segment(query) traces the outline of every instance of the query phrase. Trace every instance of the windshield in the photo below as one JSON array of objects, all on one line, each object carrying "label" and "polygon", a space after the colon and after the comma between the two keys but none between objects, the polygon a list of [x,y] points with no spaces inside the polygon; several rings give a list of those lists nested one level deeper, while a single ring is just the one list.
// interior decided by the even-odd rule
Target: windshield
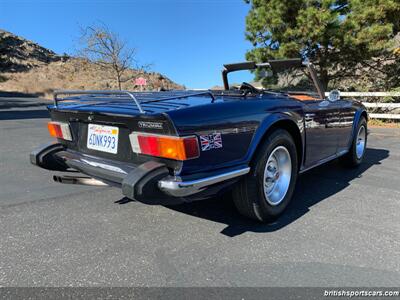
[{"label": "windshield", "polygon": [[276,72],[273,71],[269,68],[265,68],[253,70],[245,70],[233,72],[229,74],[230,89],[235,89],[239,88],[243,82],[247,82],[258,89],[297,95],[307,95],[318,100],[319,97],[318,92],[312,80],[307,68],[302,68],[294,67],[282,71]]}]

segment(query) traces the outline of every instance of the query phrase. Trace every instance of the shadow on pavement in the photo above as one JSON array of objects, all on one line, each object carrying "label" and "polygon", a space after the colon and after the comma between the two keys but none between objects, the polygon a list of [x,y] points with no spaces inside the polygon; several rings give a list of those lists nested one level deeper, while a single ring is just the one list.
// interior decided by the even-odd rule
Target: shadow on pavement
[{"label": "shadow on pavement", "polygon": [[25,93],[13,91],[0,91],[0,97],[15,97],[32,98],[36,98],[44,95],[44,93]]},{"label": "shadow on pavement", "polygon": [[47,105],[52,103],[50,101],[39,98],[38,97],[39,95],[10,92],[0,92],[0,111],[4,109],[18,108],[39,107]]},{"label": "shadow on pavement", "polygon": [[357,169],[349,169],[344,167],[336,160],[327,164],[314,169],[299,176],[294,196],[290,205],[283,215],[274,224],[263,224],[244,218],[236,211],[231,197],[227,196],[220,198],[201,201],[174,206],[169,206],[167,208],[183,213],[216,222],[227,224],[227,227],[220,232],[228,237],[234,237],[248,231],[261,233],[272,232],[279,230],[295,221],[307,213],[312,206],[339,192],[349,186],[353,179],[361,177],[364,172],[374,165],[379,165],[381,161],[389,157],[389,151],[382,149],[376,149],[368,148],[364,162]]},{"label": "shadow on pavement", "polygon": [[1,111],[0,109],[0,120],[10,120],[29,119],[33,119],[48,118],[50,117],[49,112],[45,109],[38,109],[34,110],[15,110]]}]

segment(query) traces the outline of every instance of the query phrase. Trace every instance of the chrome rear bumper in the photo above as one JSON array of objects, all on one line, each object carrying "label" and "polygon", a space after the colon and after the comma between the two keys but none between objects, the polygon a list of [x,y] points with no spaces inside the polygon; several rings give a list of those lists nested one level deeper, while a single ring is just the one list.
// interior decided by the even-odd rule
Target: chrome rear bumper
[{"label": "chrome rear bumper", "polygon": [[203,178],[189,181],[184,181],[179,177],[175,177],[169,176],[163,179],[158,181],[158,186],[162,191],[171,196],[176,197],[184,197],[192,195],[200,192],[209,186],[231,179],[247,174],[251,168],[247,167],[236,170],[231,171],[213,176]]},{"label": "chrome rear bumper", "polygon": [[93,185],[94,181],[88,179],[95,178],[96,185],[100,185],[99,181],[111,186],[120,186],[124,195],[129,198],[138,200],[146,198],[163,198],[167,197],[172,198],[183,198],[198,194],[210,187],[228,180],[233,179],[246,174],[250,171],[249,167],[242,167],[235,169],[226,170],[220,173],[213,173],[208,176],[199,178],[191,176],[189,180],[179,176],[171,176],[164,164],[153,161],[149,161],[138,166],[107,159],[103,159],[73,151],[66,150],[58,144],[51,144],[32,152],[30,157],[32,164],[48,169],[42,156],[38,157],[38,153],[46,153],[47,161],[51,155],[52,160],[56,160],[69,167],[79,171],[89,176],[87,179],[77,176],[75,179],[70,176],[55,176],[55,181],[63,183],[86,184]]}]

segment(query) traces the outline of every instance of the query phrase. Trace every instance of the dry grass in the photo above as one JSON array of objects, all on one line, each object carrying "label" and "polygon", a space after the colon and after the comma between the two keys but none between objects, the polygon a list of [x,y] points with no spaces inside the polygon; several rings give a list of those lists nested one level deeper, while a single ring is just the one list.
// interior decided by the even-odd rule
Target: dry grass
[{"label": "dry grass", "polygon": [[[59,61],[41,65],[34,68],[26,72],[12,73],[2,73],[3,80],[0,80],[0,90],[7,91],[11,91],[34,94],[40,94],[47,98],[51,98],[52,92],[57,89],[75,89],[88,90],[92,89],[99,90],[113,90],[117,89],[117,83],[114,79],[112,72],[104,69],[99,66],[82,59],[76,58],[71,58],[66,61]],[[162,87],[169,89],[182,89],[183,86],[176,84],[167,78],[160,74],[151,72],[143,75],[134,70],[129,70],[128,76],[140,76],[146,78],[148,86],[145,89],[152,90],[156,90]],[[122,89],[133,90],[137,90],[140,88],[135,86],[131,80],[122,84]]]},{"label": "dry grass", "polygon": [[385,121],[377,119],[370,119],[368,122],[368,126],[372,128],[376,127],[391,128],[400,128],[400,122],[389,121]]}]

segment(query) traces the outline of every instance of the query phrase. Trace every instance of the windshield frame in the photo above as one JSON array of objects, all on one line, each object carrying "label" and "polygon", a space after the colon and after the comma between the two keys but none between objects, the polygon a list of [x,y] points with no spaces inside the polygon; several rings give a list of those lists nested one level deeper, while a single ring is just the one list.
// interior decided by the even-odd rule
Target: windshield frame
[{"label": "windshield frame", "polygon": [[225,90],[229,90],[228,74],[232,72],[247,70],[254,70],[258,68],[262,68],[269,67],[274,71],[282,71],[287,70],[294,67],[297,68],[307,68],[311,77],[312,82],[317,92],[321,99],[325,99],[325,92],[323,87],[318,77],[317,73],[313,64],[309,62],[304,62],[300,59],[284,59],[280,60],[270,60],[265,63],[256,63],[252,61],[242,62],[241,63],[225,64],[222,73],[222,77]]}]

